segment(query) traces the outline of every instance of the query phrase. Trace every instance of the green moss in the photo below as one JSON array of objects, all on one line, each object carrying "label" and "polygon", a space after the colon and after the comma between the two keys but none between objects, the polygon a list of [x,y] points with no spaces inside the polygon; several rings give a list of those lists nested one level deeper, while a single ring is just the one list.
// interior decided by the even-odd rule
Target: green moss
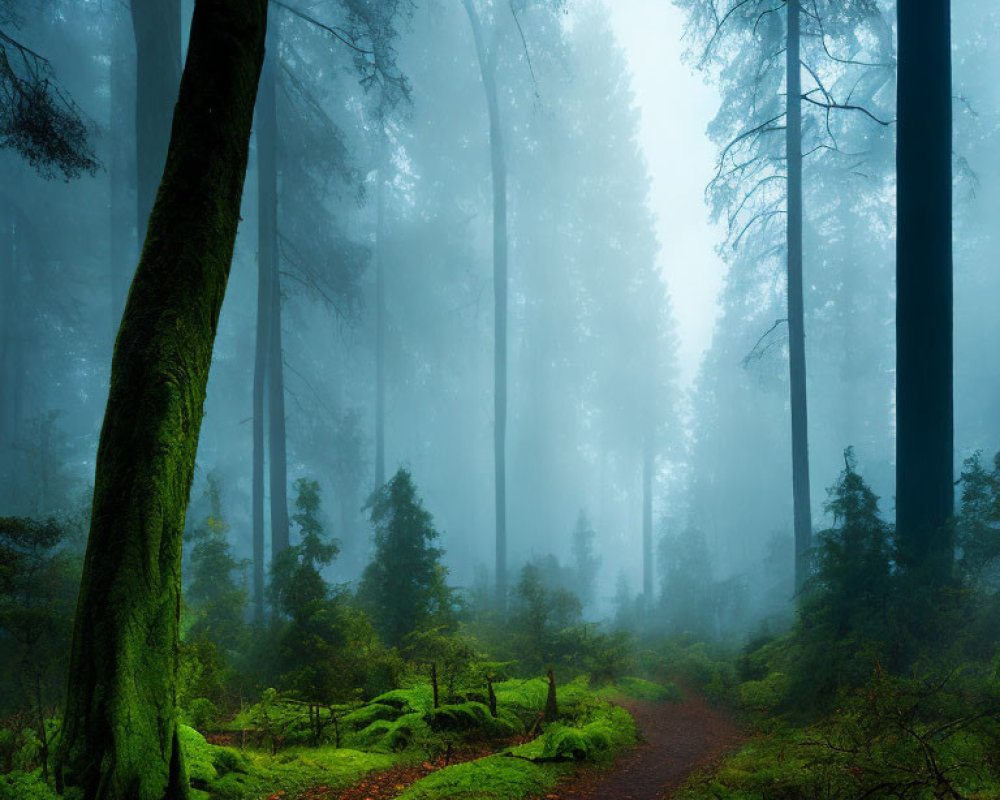
[{"label": "green moss", "polygon": [[204,737],[191,727],[181,724],[178,728],[178,733],[185,757],[189,779],[194,787],[201,788],[209,784],[219,776],[213,761],[213,750],[222,750],[207,743]]},{"label": "green moss", "polygon": [[58,795],[53,788],[42,780],[39,769],[32,772],[25,772],[17,771],[7,774],[0,775],[0,800],[67,800]]},{"label": "green moss", "polygon": [[406,689],[398,689],[387,692],[374,698],[371,703],[390,706],[401,711],[410,712],[422,712],[431,710],[433,706],[433,699],[432,688],[427,685],[421,685]]},{"label": "green moss", "polygon": [[349,730],[357,731],[366,728],[374,722],[384,720],[395,720],[403,713],[398,706],[378,702],[374,702],[348,713],[341,718],[340,723]]},{"label": "green moss", "polygon": [[539,764],[513,757],[493,756],[440,770],[414,783],[399,796],[398,800],[518,800],[550,791],[567,768],[563,765]]},{"label": "green moss", "polygon": [[632,718],[622,707],[607,706],[590,721],[580,726],[571,726],[560,724],[549,725],[541,736],[512,750],[514,754],[523,758],[545,761],[584,760],[606,764],[619,752],[637,743],[636,727]]},{"label": "green moss", "polygon": [[352,737],[352,743],[356,746],[386,752],[398,752],[406,749],[418,742],[430,739],[432,734],[423,713],[408,713],[395,720],[378,720]]},{"label": "green moss", "polygon": [[390,768],[397,760],[392,755],[329,747],[311,748],[290,748],[273,755],[241,751],[231,748],[211,745],[195,730],[181,725],[180,736],[192,785],[193,796],[223,800],[247,800],[273,794],[279,791],[293,792],[316,785],[327,785],[334,789],[354,784],[370,771]]}]

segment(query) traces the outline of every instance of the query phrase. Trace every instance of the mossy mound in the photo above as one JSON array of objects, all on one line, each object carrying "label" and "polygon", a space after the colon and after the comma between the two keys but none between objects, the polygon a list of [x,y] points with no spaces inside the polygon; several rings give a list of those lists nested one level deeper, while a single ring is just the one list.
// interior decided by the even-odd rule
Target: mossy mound
[{"label": "mossy mound", "polygon": [[570,726],[562,724],[549,725],[543,734],[534,740],[511,750],[513,755],[539,762],[556,761],[590,761],[598,763],[606,763],[618,752],[636,743],[637,735],[634,721],[627,711],[618,707],[608,706],[590,721],[580,726]]},{"label": "mossy mound", "polygon": [[565,765],[547,764],[538,764],[521,759],[502,756],[494,756],[442,769],[416,782],[399,795],[398,800],[516,800],[549,792],[555,785],[561,775],[568,769]]},{"label": "mossy mound", "polygon": [[391,690],[374,698],[370,703],[389,706],[406,713],[429,711],[433,706],[433,696],[431,687],[426,685],[420,685],[411,688]]},{"label": "mossy mound", "polygon": [[339,723],[351,731],[359,731],[378,721],[392,721],[400,717],[404,712],[399,706],[378,702],[375,702],[357,709],[343,716]]},{"label": "mossy mound", "polygon": [[271,795],[280,791],[292,792],[318,785],[340,788],[355,783],[373,770],[387,769],[395,763],[395,757],[384,753],[372,753],[330,747],[310,748],[292,748],[273,755],[259,753],[249,754],[230,748],[211,745],[196,731],[186,726],[180,726],[180,736],[185,755],[194,800],[244,800]]},{"label": "mossy mound", "polygon": [[356,746],[383,752],[398,752],[404,750],[419,741],[427,739],[431,736],[431,730],[425,719],[425,713],[407,713],[394,720],[378,720],[356,734],[351,740]]}]

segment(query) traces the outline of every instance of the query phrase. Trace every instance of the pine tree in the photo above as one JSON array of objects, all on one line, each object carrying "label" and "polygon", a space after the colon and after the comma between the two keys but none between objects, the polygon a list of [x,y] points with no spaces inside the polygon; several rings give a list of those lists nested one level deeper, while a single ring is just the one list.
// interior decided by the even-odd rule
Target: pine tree
[{"label": "pine tree", "polygon": [[398,646],[408,634],[421,628],[445,625],[453,622],[454,601],[452,591],[446,584],[447,571],[440,561],[443,551],[432,544],[438,537],[431,515],[424,509],[409,472],[401,467],[392,479],[374,493],[368,504],[371,523],[374,529],[375,551],[373,560],[364,570],[358,591],[359,602],[374,620],[376,629],[387,645]]}]

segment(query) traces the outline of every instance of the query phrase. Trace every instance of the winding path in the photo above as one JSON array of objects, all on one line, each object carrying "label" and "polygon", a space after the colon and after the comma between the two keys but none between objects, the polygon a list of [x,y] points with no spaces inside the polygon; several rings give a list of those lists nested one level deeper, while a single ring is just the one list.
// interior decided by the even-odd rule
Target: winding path
[{"label": "winding path", "polygon": [[545,797],[549,800],[662,800],[669,797],[694,771],[716,759],[739,742],[745,735],[731,719],[711,707],[700,697],[690,692],[685,692],[685,702],[673,705],[659,705],[630,701],[621,704],[634,716],[645,742],[622,757],[608,770],[587,769],[579,771]]}]

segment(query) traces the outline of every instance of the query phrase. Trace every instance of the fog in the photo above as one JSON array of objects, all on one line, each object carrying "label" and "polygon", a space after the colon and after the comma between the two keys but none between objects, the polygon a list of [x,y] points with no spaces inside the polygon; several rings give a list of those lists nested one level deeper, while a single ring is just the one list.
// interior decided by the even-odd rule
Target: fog
[{"label": "fog", "polygon": [[[753,61],[737,41],[719,45],[729,62],[707,60],[694,2],[572,0],[567,3],[478,4],[495,74],[507,182],[506,465],[507,582],[512,586],[525,562],[574,567],[573,534],[582,513],[590,523],[600,569],[583,613],[592,621],[608,620],[636,601],[650,627],[741,634],[792,617],[794,549],[787,317],[783,217],[743,229],[755,214],[783,208],[782,188],[764,188],[746,205],[747,184],[712,182],[747,120],[747,75]],[[439,532],[450,583],[472,595],[490,593],[496,577],[494,199],[489,110],[469,17],[461,1],[427,0],[400,9],[374,46],[341,3],[315,4],[299,15],[273,4],[267,56],[276,81],[276,243],[281,343],[265,355],[264,451],[254,445],[254,390],[261,256],[260,124],[256,122],[232,270],[218,328],[188,516],[189,527],[210,515],[209,477],[217,483],[235,557],[253,559],[253,464],[263,463],[265,565],[271,562],[274,486],[283,486],[292,516],[298,478],[319,481],[323,526],[342,548],[323,577],[354,588],[374,549],[366,501],[376,486],[378,359],[384,360],[384,481],[405,466]],[[71,179],[44,176],[9,145],[1,151],[0,516],[87,516],[121,296],[137,260],[147,220],[137,220],[135,53],[127,10],[112,2],[47,0],[2,7],[18,14],[17,39],[49,59],[52,77],[83,118],[99,168]],[[895,488],[894,6],[880,3],[884,28],[852,33],[850,56],[886,57],[881,66],[818,66],[823,84],[871,113],[803,109],[804,298],[812,530],[832,525],[824,505],[852,446],[861,472],[892,520]],[[1000,13],[983,1],[955,8],[955,476],[972,453],[1000,449],[998,256],[1000,89]],[[758,145],[767,162],[750,182],[782,172],[781,138]],[[754,90],[780,103],[784,77],[763,72]],[[283,399],[284,436],[273,426],[275,396]],[[391,59],[372,67],[369,46]],[[651,511],[644,552],[644,502]],[[183,6],[184,46],[191,7]],[[273,473],[284,452],[288,471]],[[253,594],[250,566],[241,579]]]}]

